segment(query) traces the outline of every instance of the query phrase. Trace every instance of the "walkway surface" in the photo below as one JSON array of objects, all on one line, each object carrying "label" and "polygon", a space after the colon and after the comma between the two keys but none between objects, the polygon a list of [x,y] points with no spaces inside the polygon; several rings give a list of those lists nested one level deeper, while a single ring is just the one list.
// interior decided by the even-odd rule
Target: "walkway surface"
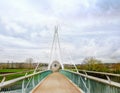
[{"label": "walkway surface", "polygon": [[72,83],[63,75],[57,72],[53,73],[50,75],[41,83],[31,92],[33,93],[81,93],[78,87],[77,87]]}]

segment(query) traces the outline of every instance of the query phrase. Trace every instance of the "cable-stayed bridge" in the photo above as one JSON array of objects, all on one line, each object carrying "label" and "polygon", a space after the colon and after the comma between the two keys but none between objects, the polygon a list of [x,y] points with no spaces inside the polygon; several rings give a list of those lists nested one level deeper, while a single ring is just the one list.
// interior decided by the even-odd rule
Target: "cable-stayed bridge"
[{"label": "cable-stayed bridge", "polygon": [[[14,79],[6,81],[4,76],[0,84],[0,93],[120,93],[120,82],[119,82],[114,81],[110,78],[115,77],[119,79],[120,79],[120,75],[119,74],[115,74],[100,72],[90,71],[86,71],[84,70],[78,71],[76,66],[77,65],[73,64],[76,70],[76,72],[65,70],[64,67],[62,57],[60,44],[58,32],[58,28],[56,26],[55,30],[50,56],[48,68],[44,71],[37,71],[39,64],[36,67],[33,73],[28,75],[27,74],[24,76]],[[89,73],[93,73],[99,75],[103,75],[107,78],[105,79],[90,75]]]}]

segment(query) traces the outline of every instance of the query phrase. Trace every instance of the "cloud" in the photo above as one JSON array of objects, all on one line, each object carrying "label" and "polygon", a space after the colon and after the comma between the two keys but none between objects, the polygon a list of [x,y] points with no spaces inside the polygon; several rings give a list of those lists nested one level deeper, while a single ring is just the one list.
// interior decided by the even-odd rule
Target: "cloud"
[{"label": "cloud", "polygon": [[35,45],[34,45],[28,41],[25,40],[20,38],[16,38],[8,36],[0,35],[0,39],[1,45],[7,48],[8,47],[13,47],[13,48],[17,47],[21,48],[19,47],[23,48],[21,47],[25,48],[29,48],[33,47],[33,48],[37,46]]},{"label": "cloud", "polygon": [[10,20],[4,17],[1,17],[1,21],[3,22],[0,22],[4,25],[7,32],[11,31],[16,34],[28,32],[26,31],[28,30],[18,24],[17,22],[13,22],[13,20]]},{"label": "cloud", "polygon": [[[119,55],[120,37],[119,39],[120,31],[119,33],[120,27],[120,16],[120,12],[119,14],[120,8],[119,6],[120,2],[117,0],[82,0],[38,0],[22,0],[18,1],[14,0],[8,1],[10,0],[5,0],[0,2],[0,48],[4,47],[7,52],[4,52],[4,58],[1,54],[1,59],[5,59],[9,58],[10,61],[10,57],[9,56],[12,50],[14,58],[12,59],[21,60],[25,59],[26,58],[22,55],[27,55],[27,57],[31,57],[33,56],[37,57],[34,59],[40,60],[38,55],[42,56],[41,60],[47,60],[49,53],[48,54],[48,49],[50,49],[51,45],[54,28],[55,25],[59,25],[59,32],[61,44],[61,46],[63,49],[63,56],[68,55],[67,51],[71,52],[72,57],[76,63],[81,63],[82,60],[86,57],[90,56],[94,56],[108,62],[109,60],[113,60],[114,57],[114,62],[119,59]],[[20,52],[21,54],[18,53]],[[43,54],[44,56],[41,55]]]},{"label": "cloud", "polygon": [[98,6],[101,10],[103,13],[103,11],[108,13],[113,12],[118,12],[116,11],[120,9],[119,5],[120,3],[120,1],[116,0],[112,1],[114,0],[108,0],[110,1],[104,0],[97,0],[97,4]]},{"label": "cloud", "polygon": [[45,49],[41,50],[42,49],[16,49],[8,48],[10,49],[5,49],[4,52],[0,53],[0,60],[3,62],[7,62],[8,61],[13,62],[11,61],[18,62],[26,62],[24,61],[28,58],[33,58],[34,60],[34,62],[48,62],[47,58],[48,59],[49,59],[49,55],[48,57],[49,51]]},{"label": "cloud", "polygon": [[120,60],[120,55],[119,57],[120,53],[120,48],[119,48],[115,50],[111,56],[112,59],[116,59]]}]

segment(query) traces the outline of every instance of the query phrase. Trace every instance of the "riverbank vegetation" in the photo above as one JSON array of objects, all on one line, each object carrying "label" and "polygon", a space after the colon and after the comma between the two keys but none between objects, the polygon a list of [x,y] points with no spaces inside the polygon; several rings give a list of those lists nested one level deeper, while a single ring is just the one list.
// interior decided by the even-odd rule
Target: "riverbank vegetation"
[{"label": "riverbank vegetation", "polygon": [[[89,58],[85,58],[82,63],[83,64],[76,64],[78,70],[86,70],[90,71],[105,72],[117,74],[120,74],[120,62],[114,63],[104,63],[100,60],[97,59],[93,57],[87,57]],[[70,69],[74,71],[75,71],[75,67],[72,65],[65,65],[65,69]]]}]

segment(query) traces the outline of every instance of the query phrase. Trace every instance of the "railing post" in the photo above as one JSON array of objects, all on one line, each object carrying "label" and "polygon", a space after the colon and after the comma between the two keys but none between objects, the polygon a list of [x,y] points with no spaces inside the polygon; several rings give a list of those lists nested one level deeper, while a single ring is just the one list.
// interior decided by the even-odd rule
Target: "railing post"
[{"label": "railing post", "polygon": [[24,82],[24,81],[23,79],[22,86],[22,93],[25,93]]},{"label": "railing post", "polygon": [[[6,78],[5,75],[0,83],[3,84]],[[0,89],[1,91],[1,87]]]},{"label": "railing post", "polygon": [[1,83],[5,83],[4,82],[6,78],[5,76],[4,76],[1,82]]},{"label": "railing post", "polygon": [[[87,77],[87,72],[85,70],[84,72]],[[86,80],[87,80],[86,76],[85,79]]]},{"label": "railing post", "polygon": [[[23,80],[22,85],[22,93],[25,93],[25,80]],[[28,73],[25,73],[25,75],[26,77]]]},{"label": "railing post", "polygon": [[34,88],[35,85],[34,76],[33,75],[32,84]]},{"label": "railing post", "polygon": [[39,82],[39,74],[38,76],[38,84]]},{"label": "railing post", "polygon": [[106,75],[106,76],[108,80],[110,84],[111,82],[111,81],[108,75]]}]

